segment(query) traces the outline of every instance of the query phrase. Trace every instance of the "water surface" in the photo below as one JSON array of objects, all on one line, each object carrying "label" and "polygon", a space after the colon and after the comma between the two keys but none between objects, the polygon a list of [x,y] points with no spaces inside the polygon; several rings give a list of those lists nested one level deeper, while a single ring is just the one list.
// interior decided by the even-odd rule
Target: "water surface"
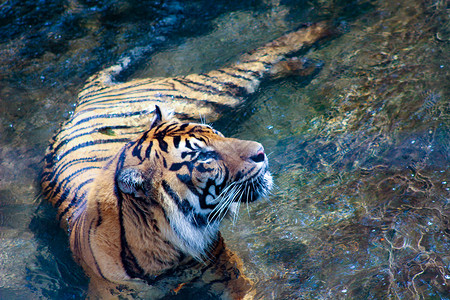
[{"label": "water surface", "polygon": [[[300,55],[323,62],[321,71],[308,78],[286,78],[266,83],[242,108],[225,116],[213,125],[229,136],[260,141],[266,147],[277,186],[269,200],[242,207],[238,222],[226,221],[221,228],[227,244],[243,258],[247,273],[257,282],[257,298],[270,299],[450,299],[450,233],[449,156],[450,152],[449,57],[450,24],[444,1],[229,1],[192,1],[188,3],[172,1],[4,1],[0,8],[0,299],[80,299],[86,294],[87,282],[82,270],[72,261],[65,234],[54,221],[55,210],[41,202],[38,184],[42,158],[49,139],[62,121],[70,116],[77,94],[87,77],[124,56],[131,56],[136,63],[123,78],[180,75],[211,70],[230,63],[241,54],[307,22],[328,19],[334,23],[340,34]],[[168,298],[185,298],[197,293],[188,289]]]}]

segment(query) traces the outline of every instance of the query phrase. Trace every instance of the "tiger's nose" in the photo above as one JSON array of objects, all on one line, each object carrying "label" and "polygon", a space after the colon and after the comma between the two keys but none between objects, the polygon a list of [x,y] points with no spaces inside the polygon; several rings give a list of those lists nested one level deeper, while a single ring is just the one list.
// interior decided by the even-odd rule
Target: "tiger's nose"
[{"label": "tiger's nose", "polygon": [[256,163],[259,163],[264,161],[266,157],[265,152],[264,154],[264,149],[261,145],[261,147],[257,152],[255,155],[249,157],[249,159]]}]

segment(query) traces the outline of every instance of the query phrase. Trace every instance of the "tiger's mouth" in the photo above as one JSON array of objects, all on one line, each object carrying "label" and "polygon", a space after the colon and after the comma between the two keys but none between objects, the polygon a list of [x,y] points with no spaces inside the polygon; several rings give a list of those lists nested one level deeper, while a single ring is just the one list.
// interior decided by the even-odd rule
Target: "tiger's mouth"
[{"label": "tiger's mouth", "polygon": [[210,212],[208,217],[209,221],[222,220],[223,218],[231,213],[236,219],[239,209],[239,205],[242,203],[251,203],[268,196],[273,184],[273,180],[267,166],[265,168],[260,170],[258,174],[249,179],[233,182],[223,189],[223,190],[218,197],[219,201],[215,208]]},{"label": "tiger's mouth", "polygon": [[260,171],[258,175],[248,180],[241,182],[236,183],[236,194],[234,198],[234,202],[238,202],[240,203],[244,202],[248,203],[256,201],[260,199],[268,196],[270,191],[272,187],[272,177],[267,167]]}]

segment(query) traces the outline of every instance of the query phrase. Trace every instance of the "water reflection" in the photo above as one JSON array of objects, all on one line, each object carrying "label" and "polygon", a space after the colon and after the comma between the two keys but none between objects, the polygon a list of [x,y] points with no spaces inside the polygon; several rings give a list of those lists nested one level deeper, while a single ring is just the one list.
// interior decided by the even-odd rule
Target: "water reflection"
[{"label": "water reflection", "polygon": [[[449,144],[448,101],[442,101],[444,94],[448,95],[448,86],[435,78],[445,78],[448,58],[443,54],[448,47],[436,41],[429,16],[422,13],[431,9],[438,14],[431,4],[410,2],[397,5],[380,3],[377,9],[352,24],[351,30],[329,46],[314,52],[311,56],[327,62],[322,72],[296,94],[283,93],[281,86],[270,95],[261,94],[255,106],[257,111],[249,120],[242,118],[243,126],[235,128],[237,136],[255,137],[270,146],[272,166],[276,173],[279,190],[271,199],[272,204],[261,204],[250,211],[258,218],[243,216],[244,222],[239,222],[229,235],[231,239],[239,232],[238,238],[233,241],[243,248],[251,243],[247,259],[253,262],[252,270],[261,281],[259,285],[276,298],[367,298],[449,298],[449,231],[448,180]],[[287,123],[283,117],[290,114],[284,106],[287,101],[294,108],[300,101],[305,108],[300,112],[307,118],[295,123]],[[282,255],[290,252],[285,249],[300,249],[287,258]],[[292,247],[292,240],[304,247]],[[241,231],[247,233],[242,241]],[[273,262],[272,256],[280,258]]]},{"label": "water reflection", "polygon": [[[239,113],[233,112],[217,123],[217,127],[229,135],[261,141],[266,146],[278,186],[270,199],[241,210],[241,217],[236,224],[224,223],[223,231],[228,244],[245,260],[248,273],[258,282],[257,297],[269,299],[316,298],[349,299],[421,298],[430,299],[450,298],[449,120],[448,51],[449,22],[443,1],[401,1],[315,1],[309,7],[302,1],[240,3],[225,1],[212,6],[208,1],[180,2],[148,2],[122,1],[112,2],[70,1],[63,5],[49,1],[44,3],[7,1],[0,8],[1,33],[0,151],[0,299],[81,298],[88,287],[83,273],[71,260],[65,235],[53,219],[54,211],[46,205],[38,207],[37,179],[44,148],[52,133],[73,108],[73,101],[85,78],[103,66],[113,63],[122,55],[132,55],[138,61],[134,76],[160,76],[206,71],[228,62],[241,52],[315,18],[333,18],[343,34],[305,55],[325,63],[319,74],[307,79],[290,78],[269,83]],[[18,29],[25,24],[29,30]]]}]

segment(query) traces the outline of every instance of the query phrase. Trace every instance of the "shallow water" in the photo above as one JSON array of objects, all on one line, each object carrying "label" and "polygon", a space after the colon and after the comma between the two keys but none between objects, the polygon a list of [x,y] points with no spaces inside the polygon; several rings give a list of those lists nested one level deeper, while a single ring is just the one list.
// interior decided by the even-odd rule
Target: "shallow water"
[{"label": "shallow water", "polygon": [[[325,19],[334,20],[340,34],[301,55],[324,62],[321,71],[309,78],[288,78],[267,83],[237,112],[231,112],[213,125],[227,135],[260,141],[266,148],[277,186],[269,200],[242,206],[238,222],[226,221],[221,228],[227,244],[243,258],[248,273],[257,283],[257,298],[274,299],[450,299],[450,203],[449,156],[450,152],[449,57],[450,24],[444,1],[241,1],[193,1],[189,2],[89,1],[5,1],[0,7],[0,299],[79,299],[86,293],[87,283],[82,271],[71,259],[66,236],[56,223],[53,208],[40,202],[38,178],[44,151],[52,134],[71,113],[77,93],[88,76],[126,55],[137,61],[129,77],[166,76],[208,71],[227,64],[239,55],[307,22]],[[190,290],[170,298],[186,297]]]}]

